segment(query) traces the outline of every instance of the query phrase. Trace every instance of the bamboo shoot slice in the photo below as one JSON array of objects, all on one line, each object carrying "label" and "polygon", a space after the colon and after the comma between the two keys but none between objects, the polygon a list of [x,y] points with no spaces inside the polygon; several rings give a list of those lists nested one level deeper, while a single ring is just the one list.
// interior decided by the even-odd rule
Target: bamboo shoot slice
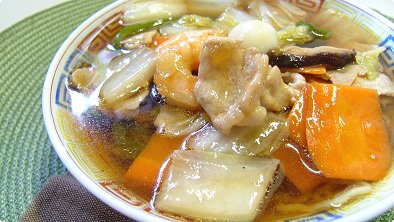
[{"label": "bamboo shoot slice", "polygon": [[251,221],[261,212],[275,190],[277,186],[282,181],[283,176],[279,167],[279,161],[275,159],[239,156],[226,154],[193,150],[188,150],[184,151],[178,150],[173,153],[168,170],[159,191],[154,200],[154,205],[158,210],[192,219],[206,220],[235,221]]}]

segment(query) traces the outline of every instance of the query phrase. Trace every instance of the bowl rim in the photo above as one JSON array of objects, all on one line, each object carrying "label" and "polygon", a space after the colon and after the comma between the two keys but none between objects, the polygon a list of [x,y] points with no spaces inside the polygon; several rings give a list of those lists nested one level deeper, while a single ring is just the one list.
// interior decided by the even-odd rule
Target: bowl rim
[{"label": "bowl rim", "polygon": [[[68,170],[87,190],[104,203],[117,211],[130,218],[140,221],[156,221],[165,222],[169,220],[159,216],[145,211],[129,204],[114,196],[107,192],[103,192],[103,188],[99,185],[78,167],[77,163],[73,161],[71,156],[67,153],[66,148],[61,141],[60,137],[56,132],[55,120],[51,118],[52,112],[51,101],[52,83],[52,79],[57,68],[58,63],[62,60],[64,53],[79,34],[99,17],[105,14],[110,10],[123,4],[129,0],[118,0],[104,7],[92,15],[82,23],[70,34],[57,51],[47,71],[42,92],[42,103],[43,117],[47,133],[54,149],[61,160]],[[380,200],[376,204],[365,207],[362,211],[356,212],[348,216],[337,219],[336,222],[355,221],[362,221],[371,219],[381,214],[394,206],[394,193]],[[382,15],[375,11],[363,5],[361,5],[354,0],[337,0],[348,4],[362,11],[376,19],[394,31],[394,23],[390,21]]]}]

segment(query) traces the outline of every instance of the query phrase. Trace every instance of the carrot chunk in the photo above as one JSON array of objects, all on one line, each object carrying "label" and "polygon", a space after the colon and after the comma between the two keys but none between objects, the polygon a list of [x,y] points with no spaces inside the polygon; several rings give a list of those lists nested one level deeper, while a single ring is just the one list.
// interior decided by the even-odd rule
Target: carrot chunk
[{"label": "carrot chunk", "polygon": [[160,37],[155,37],[152,42],[151,44],[151,48],[152,47],[156,48],[157,47],[169,39],[163,36],[158,36]]},{"label": "carrot chunk", "polygon": [[173,151],[180,148],[183,141],[184,137],[170,137],[164,136],[160,134],[153,134],[150,140],[146,146],[141,152],[130,166],[125,176],[126,180],[128,181],[130,186],[136,190],[141,197],[147,200],[150,200],[153,194],[154,189],[157,183],[157,180],[162,166],[168,158],[169,158]]},{"label": "carrot chunk", "polygon": [[287,177],[292,184],[302,193],[304,193],[312,190],[324,181],[324,177],[321,175],[311,171],[307,166],[314,165],[312,164],[307,152],[306,125],[307,101],[307,93],[309,86],[306,86],[302,91],[300,96],[294,105],[288,116],[289,130],[289,138],[293,141],[300,145],[298,146],[294,146],[288,143],[285,145],[278,148],[273,154],[275,158],[279,159]]},{"label": "carrot chunk", "polygon": [[342,85],[322,84],[313,83],[309,87],[307,93],[306,136],[308,150],[314,162],[318,168],[326,177],[331,178],[359,180],[376,181],[382,178],[386,175],[390,165],[391,157],[388,135],[383,119],[378,96],[375,90],[354,87]]},{"label": "carrot chunk", "polygon": [[285,175],[292,184],[302,193],[310,192],[316,187],[322,183],[325,179],[324,177],[316,172],[312,172],[315,167],[312,161],[307,154],[301,147],[295,146],[291,143],[287,143],[274,151],[273,156],[278,159],[279,159],[285,173]]}]

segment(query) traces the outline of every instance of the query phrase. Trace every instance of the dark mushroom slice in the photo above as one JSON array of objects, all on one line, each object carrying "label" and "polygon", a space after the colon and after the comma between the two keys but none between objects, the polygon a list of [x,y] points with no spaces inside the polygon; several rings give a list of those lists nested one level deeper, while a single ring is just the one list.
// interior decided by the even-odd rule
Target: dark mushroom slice
[{"label": "dark mushroom slice", "polygon": [[325,66],[325,68],[330,70],[344,67],[346,65],[351,64],[356,62],[355,58],[356,52],[353,50],[331,47],[327,46],[323,46],[312,48],[303,48],[295,46],[291,46],[283,49],[273,49],[266,54],[269,56],[269,63],[271,66],[286,67],[303,67],[310,66],[321,65]]}]

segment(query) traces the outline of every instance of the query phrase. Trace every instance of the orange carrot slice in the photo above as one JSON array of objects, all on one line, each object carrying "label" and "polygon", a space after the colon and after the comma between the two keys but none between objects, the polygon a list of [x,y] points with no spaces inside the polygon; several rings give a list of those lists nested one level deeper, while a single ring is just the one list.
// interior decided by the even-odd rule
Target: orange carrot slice
[{"label": "orange carrot slice", "polygon": [[157,183],[157,180],[162,166],[168,158],[169,158],[173,151],[180,148],[183,141],[184,137],[176,137],[176,138],[164,136],[160,134],[153,134],[150,140],[146,146],[141,152],[130,166],[125,176],[125,177],[129,184],[134,190],[138,192],[137,196],[138,195],[147,200],[150,200],[153,194],[154,189]]},{"label": "orange carrot slice", "polygon": [[327,84],[331,84],[332,82],[326,78],[326,75],[304,75],[305,79],[307,83],[316,83]]},{"label": "orange carrot slice", "polygon": [[314,162],[318,168],[326,177],[331,178],[359,180],[376,181],[382,178],[386,175],[390,165],[391,157],[388,135],[383,119],[378,96],[375,90],[354,87],[342,85],[322,84],[313,83],[308,89],[307,94],[306,136],[307,140],[308,150]]},{"label": "orange carrot slice", "polygon": [[169,39],[163,36],[158,36],[160,37],[155,37],[152,42],[151,44],[151,48],[152,47],[156,48],[157,47],[161,44],[168,40]]},{"label": "orange carrot slice", "polygon": [[294,105],[288,117],[289,129],[289,138],[293,141],[300,145],[298,146],[294,146],[288,143],[285,145],[278,148],[273,154],[274,157],[280,160],[281,165],[284,169],[286,176],[293,185],[302,193],[311,191],[324,181],[324,177],[308,169],[308,166],[312,165],[307,153],[306,124],[307,102],[307,93],[309,86],[307,85],[301,92],[300,96]]},{"label": "orange carrot slice", "polygon": [[317,167],[315,167],[312,161],[304,151],[302,147],[295,146],[291,143],[287,143],[274,151],[273,156],[280,160],[281,165],[284,169],[285,175],[294,186],[302,193],[310,192],[316,187],[322,183],[325,179],[323,176],[312,170]]}]

